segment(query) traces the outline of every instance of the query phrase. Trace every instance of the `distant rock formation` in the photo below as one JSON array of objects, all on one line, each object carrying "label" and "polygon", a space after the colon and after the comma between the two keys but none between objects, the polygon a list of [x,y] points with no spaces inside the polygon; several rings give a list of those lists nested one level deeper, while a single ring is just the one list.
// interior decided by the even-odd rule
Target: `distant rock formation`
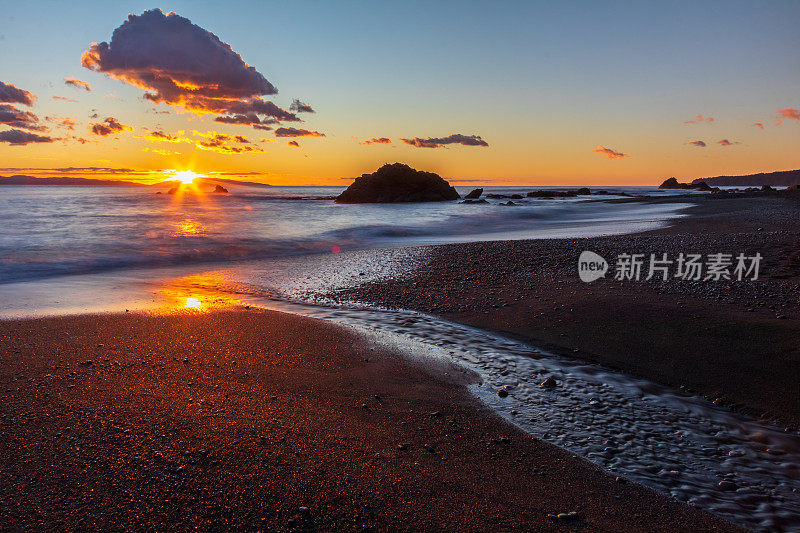
[{"label": "distant rock formation", "polygon": [[476,188],[466,195],[465,195],[464,199],[478,199],[483,193],[483,188]]},{"label": "distant rock formation", "polygon": [[213,193],[218,193],[227,194],[229,191],[225,188],[222,186],[217,184],[212,192]]},{"label": "distant rock formation", "polygon": [[404,164],[396,163],[385,165],[372,174],[364,174],[358,178],[343,192],[334,200],[338,203],[383,203],[444,201],[460,199],[460,196],[452,186],[437,174],[416,170]]},{"label": "distant rock formation", "polygon": [[711,186],[754,186],[759,187],[764,185],[777,186],[788,186],[800,184],[800,169],[796,170],[782,171],[735,176],[718,176],[706,178],[700,178],[693,180],[692,184],[704,182]]},{"label": "distant rock formation", "polygon": [[121,180],[109,180],[88,178],[68,177],[36,177],[25,175],[15,175],[11,176],[0,176],[0,185],[47,185],[70,186],[105,186],[118,187],[122,186],[129,187],[144,187],[145,185],[133,182]]},{"label": "distant rock formation", "polygon": [[672,189],[689,190],[710,191],[713,189],[705,182],[679,183],[676,178],[672,177],[665,180],[659,187],[659,189]]}]

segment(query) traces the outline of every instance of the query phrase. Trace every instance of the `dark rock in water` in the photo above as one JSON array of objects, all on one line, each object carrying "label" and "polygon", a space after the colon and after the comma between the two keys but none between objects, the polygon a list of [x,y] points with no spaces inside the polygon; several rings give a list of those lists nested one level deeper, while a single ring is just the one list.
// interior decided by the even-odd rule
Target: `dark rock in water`
[{"label": "dark rock in water", "polygon": [[163,194],[162,191],[157,191],[156,194]]},{"label": "dark rock in water", "polygon": [[555,198],[574,197],[578,194],[574,191],[564,191],[542,190],[537,190],[535,191],[528,192],[526,196],[530,198]]},{"label": "dark rock in water", "polygon": [[679,183],[676,178],[672,177],[665,180],[659,187],[659,189],[670,189],[689,190],[710,191],[713,189],[704,181],[697,181],[690,183]]},{"label": "dark rock in water", "polygon": [[796,190],[800,190],[800,184],[795,184],[790,186],[785,190],[789,190],[793,191]]},{"label": "dark rock in water", "polygon": [[774,191],[775,189],[769,185],[764,185],[761,187],[761,191]]},{"label": "dark rock in water", "polygon": [[483,193],[483,188],[476,188],[466,195],[465,195],[464,199],[478,199]]},{"label": "dark rock in water", "polygon": [[461,197],[451,185],[437,174],[428,172],[418,171],[404,164],[396,163],[385,165],[372,174],[365,174],[358,178],[343,192],[335,199],[336,203],[386,203],[409,202],[423,202],[457,200]]},{"label": "dark rock in water", "polygon": [[228,193],[229,191],[227,189],[220,185],[215,185],[215,187],[212,193]]},{"label": "dark rock in water", "polygon": [[585,187],[581,188],[574,192],[578,195],[590,195],[591,193],[590,189]]},{"label": "dark rock in water", "polygon": [[486,195],[487,198],[496,199],[506,199],[510,197],[508,195],[493,193],[491,193]]},{"label": "dark rock in water", "polygon": [[168,190],[168,194],[175,194],[177,191],[177,187],[173,187]]},{"label": "dark rock in water", "polygon": [[498,393],[497,393],[500,398],[504,398],[508,396],[508,392],[506,389],[502,388],[498,390]]},{"label": "dark rock in water", "polygon": [[481,199],[474,200],[476,199],[467,199],[459,203],[464,204],[488,204],[489,202],[485,199],[481,198]]},{"label": "dark rock in water", "polygon": [[515,202],[509,200],[509,201],[504,203],[500,203],[499,205],[506,206],[516,206],[520,204],[513,203]]},{"label": "dark rock in water", "polygon": [[540,385],[544,388],[551,389],[556,387],[558,384],[557,380],[556,380],[552,377],[547,377]]},{"label": "dark rock in water", "polygon": [[509,196],[511,197],[509,198],[514,199],[523,199],[523,196],[519,194],[513,194]]}]

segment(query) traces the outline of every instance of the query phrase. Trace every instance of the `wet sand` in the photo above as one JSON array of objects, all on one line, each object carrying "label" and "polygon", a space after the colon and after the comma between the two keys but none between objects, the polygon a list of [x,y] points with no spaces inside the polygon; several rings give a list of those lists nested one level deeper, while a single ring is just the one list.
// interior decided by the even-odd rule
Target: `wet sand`
[{"label": "wet sand", "polygon": [[[694,197],[695,206],[668,228],[636,235],[594,238],[493,242],[449,245],[429,248],[427,260],[409,276],[363,286],[331,295],[334,299],[351,300],[416,310],[512,336],[562,355],[595,362],[677,388],[699,393],[717,402],[796,428],[800,425],[800,271],[800,202],[796,199],[764,197],[722,199]],[[759,253],[764,257],[758,281],[614,281],[613,270],[617,253],[665,253],[674,259],[680,253]],[[577,258],[583,250],[595,251],[608,260],[612,269],[607,277],[591,283],[581,282],[577,274]],[[675,201],[661,198],[649,202]]]},{"label": "wet sand", "polygon": [[[624,483],[566,451],[525,435],[480,404],[463,385],[475,378],[453,367],[420,368],[392,353],[375,348],[348,331],[320,321],[268,311],[246,310],[170,315],[122,314],[0,321],[0,464],[0,524],[12,530],[415,530],[735,531],[733,525],[631,483]],[[578,512],[560,519],[550,515]]]}]

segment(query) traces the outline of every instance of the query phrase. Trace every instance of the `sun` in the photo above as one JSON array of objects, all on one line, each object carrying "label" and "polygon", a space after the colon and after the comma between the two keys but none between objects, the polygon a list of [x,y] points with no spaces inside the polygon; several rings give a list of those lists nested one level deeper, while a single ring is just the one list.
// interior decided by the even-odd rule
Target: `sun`
[{"label": "sun", "polygon": [[187,185],[193,183],[194,179],[200,176],[200,175],[190,170],[184,170],[182,171],[178,171],[173,174],[173,177],[178,180]]}]

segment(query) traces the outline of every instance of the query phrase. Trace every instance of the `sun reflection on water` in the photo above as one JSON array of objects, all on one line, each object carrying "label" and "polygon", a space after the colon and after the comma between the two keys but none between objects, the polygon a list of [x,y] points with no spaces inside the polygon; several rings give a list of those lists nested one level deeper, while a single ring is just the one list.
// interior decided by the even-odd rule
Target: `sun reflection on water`
[{"label": "sun reflection on water", "polygon": [[199,222],[191,218],[188,217],[175,224],[175,229],[174,236],[181,236],[185,237],[200,236],[204,235],[204,228]]}]

